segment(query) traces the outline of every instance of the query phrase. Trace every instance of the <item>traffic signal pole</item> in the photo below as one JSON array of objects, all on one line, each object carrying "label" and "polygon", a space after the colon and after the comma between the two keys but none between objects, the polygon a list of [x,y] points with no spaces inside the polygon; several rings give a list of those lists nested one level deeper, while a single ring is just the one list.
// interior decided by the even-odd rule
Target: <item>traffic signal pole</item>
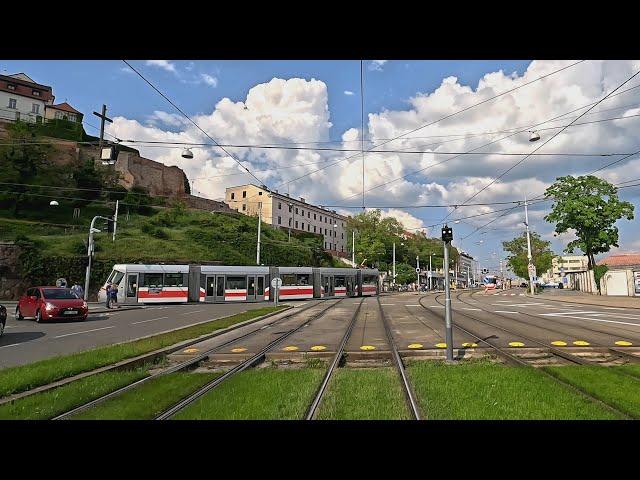
[{"label": "traffic signal pole", "polygon": [[442,238],[444,245],[444,272],[445,294],[445,322],[446,332],[445,336],[446,350],[446,358],[449,362],[453,361],[453,346],[452,323],[451,301],[449,277],[449,247],[453,238],[452,229],[446,225],[442,228]]}]

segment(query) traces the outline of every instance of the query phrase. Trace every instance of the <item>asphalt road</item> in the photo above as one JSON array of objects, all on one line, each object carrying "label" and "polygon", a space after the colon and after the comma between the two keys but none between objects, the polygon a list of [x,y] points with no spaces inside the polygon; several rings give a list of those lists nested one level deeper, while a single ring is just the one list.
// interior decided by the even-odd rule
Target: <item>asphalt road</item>
[{"label": "asphalt road", "polygon": [[131,340],[145,336],[218,318],[265,306],[268,303],[244,303],[240,304],[201,304],[150,306],[140,309],[90,314],[85,322],[63,322],[39,324],[32,320],[17,321],[11,313],[8,317],[5,333],[0,339],[0,368],[26,364],[39,360],[59,355],[73,353],[97,347]]}]

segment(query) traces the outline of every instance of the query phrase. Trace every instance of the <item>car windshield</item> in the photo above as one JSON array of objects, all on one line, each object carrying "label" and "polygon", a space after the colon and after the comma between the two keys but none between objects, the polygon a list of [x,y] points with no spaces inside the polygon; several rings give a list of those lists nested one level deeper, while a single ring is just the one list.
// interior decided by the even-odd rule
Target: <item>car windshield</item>
[{"label": "car windshield", "polygon": [[77,295],[68,289],[52,289],[54,288],[49,289],[43,288],[44,298],[49,299],[78,299]]}]

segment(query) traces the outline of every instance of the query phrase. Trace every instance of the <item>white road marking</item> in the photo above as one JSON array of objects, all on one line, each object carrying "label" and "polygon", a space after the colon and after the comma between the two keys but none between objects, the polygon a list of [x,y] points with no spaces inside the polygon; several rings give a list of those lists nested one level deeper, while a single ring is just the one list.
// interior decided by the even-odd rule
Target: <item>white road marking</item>
[{"label": "white road marking", "polygon": [[413,304],[408,304],[404,306],[408,307],[421,307],[421,305]]},{"label": "white road marking", "polygon": [[0,349],[3,348],[13,347],[16,346],[20,345],[20,343],[15,343],[17,344],[12,344],[1,346]]},{"label": "white road marking", "polygon": [[440,305],[432,305],[429,307],[434,308],[445,308],[444,306]]},{"label": "white road marking", "polygon": [[65,334],[53,337],[55,339],[69,336],[81,334],[88,333],[96,331],[108,329],[115,328],[115,326],[108,326],[110,327],[105,327],[84,331]]},{"label": "white road marking", "polygon": [[159,318],[155,318],[147,320],[142,321],[134,322],[130,325],[133,325],[138,324],[145,323],[162,319],[166,319],[170,317],[157,317]]},{"label": "white road marking", "polygon": [[603,309],[610,310],[628,310],[624,308],[613,307],[602,307]]},{"label": "white road marking", "polygon": [[188,315],[190,314],[202,312],[204,310],[195,310],[197,311],[192,311],[183,313],[180,315]]},{"label": "white road marking", "polygon": [[502,304],[502,306],[521,307],[532,306],[536,306],[545,305],[547,304],[539,303],[531,303],[519,304],[511,303],[509,304]]},{"label": "white road marking", "polygon": [[509,294],[512,296],[513,296],[517,295],[514,293]]},{"label": "white road marking", "polygon": [[521,296],[525,296],[525,294],[521,293],[517,295]]},{"label": "white road marking", "polygon": [[461,308],[461,309],[465,310],[480,311],[481,311],[481,309],[475,308],[463,308],[465,307]]},{"label": "white road marking", "polygon": [[[545,314],[541,315],[555,316],[559,316],[561,318],[572,318],[586,320],[601,322],[621,324],[625,325],[640,326],[640,324],[636,323],[616,321],[612,320],[608,320],[591,317],[583,317],[572,315]],[[588,312],[591,313],[593,312]]]},{"label": "white road marking", "polygon": [[514,314],[518,314],[521,312],[513,311],[497,311],[496,309],[495,313],[505,313]]},{"label": "white road marking", "polygon": [[393,306],[397,304],[391,304],[385,303],[387,304],[383,303],[380,305],[385,306]]}]

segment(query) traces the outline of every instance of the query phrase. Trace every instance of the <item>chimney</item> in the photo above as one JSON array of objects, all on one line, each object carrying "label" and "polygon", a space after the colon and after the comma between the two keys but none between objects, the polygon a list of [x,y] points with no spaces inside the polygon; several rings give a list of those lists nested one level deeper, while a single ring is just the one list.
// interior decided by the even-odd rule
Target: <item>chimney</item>
[{"label": "chimney", "polygon": [[289,197],[289,193],[285,193],[286,196]]},{"label": "chimney", "polygon": [[300,197],[300,201],[303,203],[306,203],[304,198],[302,197]]}]

